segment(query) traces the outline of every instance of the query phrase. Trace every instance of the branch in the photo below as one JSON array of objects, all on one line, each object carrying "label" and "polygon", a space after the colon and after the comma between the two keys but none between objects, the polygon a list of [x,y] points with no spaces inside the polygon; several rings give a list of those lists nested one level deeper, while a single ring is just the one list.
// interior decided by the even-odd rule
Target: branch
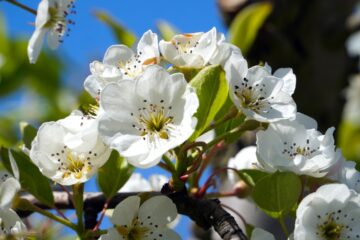
[{"label": "branch", "polygon": [[18,2],[15,0],[3,0],[10,3],[23,9],[35,15],[37,15],[37,11],[23,4]]},{"label": "branch", "polygon": [[[189,217],[201,227],[206,230],[213,226],[215,230],[224,240],[247,240],[247,238],[230,214],[222,208],[218,199],[198,199],[189,197],[186,191],[175,192],[171,192],[169,186],[165,185],[162,189],[162,194],[166,194],[173,201],[177,208],[179,214],[185,215]],[[97,222],[98,214],[101,212],[106,201],[106,197],[102,193],[96,192],[84,193],[84,203],[85,225],[87,229],[93,229]],[[74,209],[74,207],[69,196],[66,192],[54,191],[55,206],[59,209]],[[112,209],[119,203],[130,196],[137,195],[137,191],[132,193],[118,193],[112,198],[108,204],[108,208]],[[41,203],[33,196],[29,194],[26,194],[20,197],[27,200],[33,204],[43,209],[50,209],[50,207]],[[29,211],[16,210],[20,217],[26,217],[33,213]],[[157,192],[145,192],[149,197],[160,195],[161,193]]]}]

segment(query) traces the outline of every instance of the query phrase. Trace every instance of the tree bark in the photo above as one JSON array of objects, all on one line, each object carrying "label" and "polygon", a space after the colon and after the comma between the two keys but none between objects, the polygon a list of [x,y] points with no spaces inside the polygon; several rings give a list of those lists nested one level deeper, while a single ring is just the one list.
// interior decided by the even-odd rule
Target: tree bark
[{"label": "tree bark", "polygon": [[[216,232],[225,240],[246,240],[248,239],[236,222],[234,218],[226,211],[222,208],[218,199],[198,199],[188,196],[186,190],[178,192],[172,192],[167,184],[162,188],[162,193],[158,192],[145,192],[150,197],[162,194],[166,195],[173,201],[177,208],[179,214],[185,215],[189,217],[197,224],[204,229],[207,230],[213,227]],[[100,213],[106,201],[106,197],[101,192],[89,192],[84,194],[84,211],[85,225],[87,229],[92,229],[96,224],[98,220],[98,213]],[[54,191],[55,206],[60,210],[71,209],[75,209],[68,194],[62,191]],[[113,209],[119,203],[128,197],[139,194],[140,193],[135,192],[133,193],[118,193],[112,198],[108,204],[108,209]],[[30,194],[25,194],[20,197],[27,200],[33,204],[43,209],[50,209],[49,206],[40,203],[35,197]],[[20,217],[28,217],[33,212],[18,210],[17,211]]]}]

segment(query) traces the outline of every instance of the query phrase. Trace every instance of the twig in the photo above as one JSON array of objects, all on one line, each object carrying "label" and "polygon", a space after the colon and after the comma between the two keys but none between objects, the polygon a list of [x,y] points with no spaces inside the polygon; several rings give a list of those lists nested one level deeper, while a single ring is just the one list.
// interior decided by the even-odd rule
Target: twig
[{"label": "twig", "polygon": [[[185,190],[178,192],[173,192],[167,183],[162,189],[162,193],[156,192],[149,192],[147,193],[149,197],[165,194],[171,199],[177,207],[178,213],[189,217],[201,227],[205,229],[213,227],[224,240],[247,240],[247,238],[231,215],[221,207],[219,200],[199,199],[189,197]],[[89,192],[84,194],[84,203],[85,225],[87,229],[91,229],[95,227],[97,222],[90,228],[89,227],[87,219],[89,215],[88,212],[91,211],[93,217],[96,212],[96,216],[102,209],[107,200],[103,194],[99,192]],[[73,209],[74,207],[70,200],[66,192],[54,191],[55,202],[55,206],[60,209]],[[116,207],[116,205],[128,197],[139,194],[137,193],[117,193],[109,202],[108,209],[112,209]],[[41,203],[33,196],[29,194],[26,194],[20,197],[25,199],[40,208],[45,209],[49,209],[49,207]],[[18,210],[18,214],[22,217],[25,217],[31,214],[31,212]]]},{"label": "twig", "polygon": [[23,4],[18,2],[15,0],[3,0],[10,3],[23,9],[35,15],[37,15],[37,11]]}]

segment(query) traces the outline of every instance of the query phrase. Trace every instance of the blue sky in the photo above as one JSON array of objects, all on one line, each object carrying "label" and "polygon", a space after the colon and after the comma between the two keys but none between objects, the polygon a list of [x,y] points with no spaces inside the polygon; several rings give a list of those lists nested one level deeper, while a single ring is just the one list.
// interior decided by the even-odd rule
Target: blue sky
[{"label": "blue sky", "polygon": [[[215,0],[192,0],[176,1],[154,0],[152,1],[146,0],[79,0],[75,2],[77,14],[71,18],[77,23],[72,28],[70,36],[65,38],[64,42],[56,52],[67,62],[67,69],[63,77],[66,84],[70,87],[80,89],[85,78],[89,73],[88,64],[94,60],[101,60],[104,53],[109,46],[117,43],[113,37],[110,30],[102,23],[97,20],[92,13],[96,10],[103,10],[108,12],[138,36],[149,29],[156,31],[156,23],[162,19],[170,23],[182,32],[189,32],[206,31],[214,26],[220,31],[224,32],[225,28],[221,20],[220,14],[218,11]],[[29,39],[35,27],[30,24],[34,22],[34,15],[31,14],[8,3],[0,1],[0,10],[5,16],[9,33],[13,36]],[[176,229],[183,239],[189,239],[188,221],[184,218]],[[29,0],[22,0],[21,2],[36,9],[39,1]],[[96,185],[94,179],[87,184],[86,189],[90,191],[96,190]],[[143,172],[147,176],[157,171],[157,168]],[[21,97],[18,92],[16,98]]]}]

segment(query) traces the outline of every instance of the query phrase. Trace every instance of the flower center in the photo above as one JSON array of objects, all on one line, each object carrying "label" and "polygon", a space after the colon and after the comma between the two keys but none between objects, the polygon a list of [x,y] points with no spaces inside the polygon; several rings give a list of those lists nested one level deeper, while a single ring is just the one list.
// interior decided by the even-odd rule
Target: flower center
[{"label": "flower center", "polygon": [[67,24],[71,24],[73,25],[76,23],[67,17],[71,14],[76,14],[76,11],[74,10],[75,6],[73,1],[69,2],[67,6],[60,6],[58,2],[55,1],[54,6],[50,7],[49,7],[48,11],[50,16],[48,21],[45,25],[46,28],[50,28],[50,29],[58,34],[59,42],[63,42],[64,41],[60,39],[65,35],[66,31],[68,36],[71,29],[66,27]]},{"label": "flower center", "polygon": [[80,179],[86,174],[92,170],[93,166],[91,162],[92,158],[98,156],[97,152],[90,151],[86,153],[79,153],[72,151],[65,146],[61,150],[60,152],[53,153],[52,152],[51,157],[55,158],[59,165],[58,170],[62,172],[62,177],[63,179],[67,178],[71,176],[75,177],[76,179]]},{"label": "flower center", "polygon": [[327,220],[322,225],[318,226],[318,228],[320,231],[321,237],[325,240],[339,240],[341,236],[342,231],[344,227],[343,225],[339,224],[336,223],[333,219],[332,214],[330,214]]},{"label": "flower center", "polygon": [[308,158],[312,157],[316,151],[318,151],[320,147],[319,146],[314,148],[315,147],[310,147],[310,139],[307,139],[306,142],[306,146],[301,146],[294,142],[293,143],[285,141],[284,143],[283,141],[284,148],[282,152],[282,154],[286,155],[289,159],[290,160],[291,160],[297,155],[301,155]]},{"label": "flower center", "polygon": [[142,227],[138,218],[135,218],[129,227],[125,225],[121,226],[116,226],[116,229],[117,231],[124,239],[129,240],[140,240],[144,239],[144,238],[150,230],[146,227]]},{"label": "flower center", "polygon": [[66,159],[68,163],[65,173],[63,174],[63,178],[65,178],[71,175],[71,174],[77,179],[78,179],[82,178],[83,174],[87,172],[91,171],[92,168],[91,165],[86,166],[84,156],[81,154],[78,155],[73,153],[69,152]]},{"label": "flower center", "polygon": [[197,36],[195,36],[191,34],[182,34],[183,38],[178,40],[179,41],[173,40],[171,40],[171,42],[174,46],[175,47],[179,54],[192,54],[194,50],[198,45],[199,44],[198,40],[199,40],[201,35]]},{"label": "flower center", "polygon": [[[141,136],[143,136],[146,140],[145,136],[149,136],[150,140],[154,140],[154,136],[158,136],[162,139],[168,139],[169,135],[168,131],[171,129],[171,125],[173,122],[173,116],[169,116],[169,110],[171,110],[171,105],[166,109],[161,105],[165,100],[161,100],[159,105],[154,104],[150,104],[146,107],[140,108],[138,109],[139,113],[137,120],[137,124],[133,124],[133,127],[139,130]],[[144,100],[145,104],[148,100]],[[132,117],[135,114],[131,113]]]},{"label": "flower center", "polygon": [[235,85],[235,94],[238,98],[240,101],[242,107],[245,108],[250,109],[255,112],[259,113],[265,109],[269,104],[262,95],[262,94],[266,94],[263,90],[264,84],[262,84],[262,88],[259,83],[255,85],[256,88],[248,84],[249,80],[245,78],[244,78],[241,84],[241,88],[237,85]]}]

